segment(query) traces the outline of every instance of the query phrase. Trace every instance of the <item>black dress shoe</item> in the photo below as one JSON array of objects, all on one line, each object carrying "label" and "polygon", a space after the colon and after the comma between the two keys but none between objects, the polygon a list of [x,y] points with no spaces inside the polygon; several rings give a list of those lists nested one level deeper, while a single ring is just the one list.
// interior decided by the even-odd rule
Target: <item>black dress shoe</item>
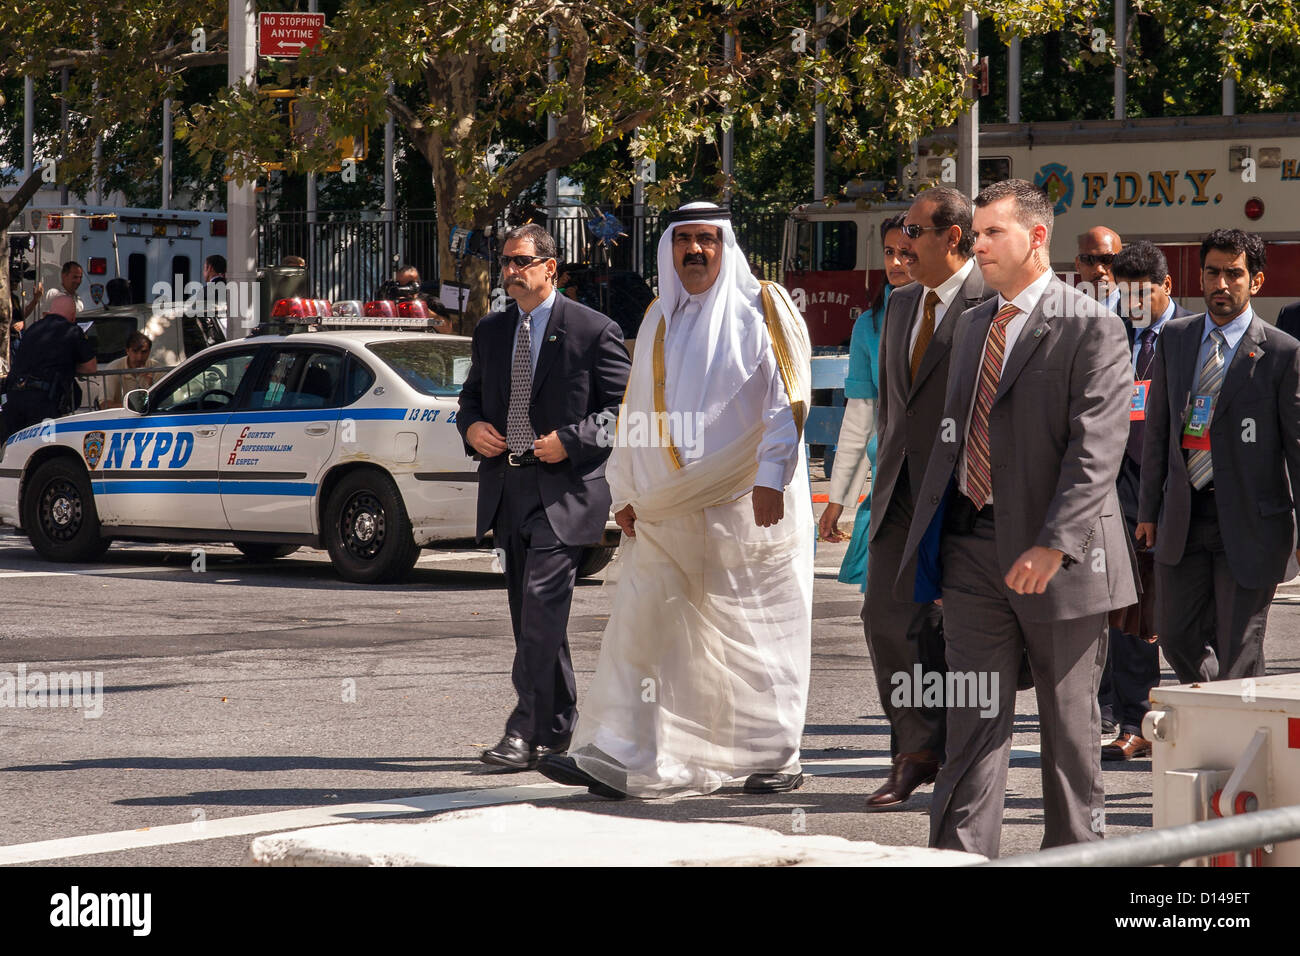
[{"label": "black dress shoe", "polygon": [[756,773],[749,776],[744,785],[744,791],[748,793],[777,793],[793,791],[801,787],[804,781],[804,776],[801,772],[796,774],[778,773]]},{"label": "black dress shoe", "polygon": [[591,794],[614,800],[620,800],[626,798],[627,794],[603,783],[581,769],[572,758],[566,755],[549,754],[539,760],[537,770],[551,780],[568,786],[586,786]]},{"label": "black dress shoe", "polygon": [[507,733],[494,747],[484,751],[481,755],[481,760],[486,763],[518,770],[528,770],[537,767],[538,758],[528,744],[519,736]]},{"label": "black dress shoe", "polygon": [[532,747],[532,755],[536,760],[547,755],[562,755],[568,752],[570,739],[567,737],[548,744],[536,745]]}]

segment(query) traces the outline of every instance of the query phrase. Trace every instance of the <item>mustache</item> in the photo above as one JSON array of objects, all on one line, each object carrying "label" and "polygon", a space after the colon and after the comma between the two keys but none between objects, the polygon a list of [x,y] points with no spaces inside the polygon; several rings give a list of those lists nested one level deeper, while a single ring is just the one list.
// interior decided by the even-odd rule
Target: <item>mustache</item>
[{"label": "mustache", "polygon": [[706,257],[701,253],[686,253],[683,258],[683,265],[706,265]]}]

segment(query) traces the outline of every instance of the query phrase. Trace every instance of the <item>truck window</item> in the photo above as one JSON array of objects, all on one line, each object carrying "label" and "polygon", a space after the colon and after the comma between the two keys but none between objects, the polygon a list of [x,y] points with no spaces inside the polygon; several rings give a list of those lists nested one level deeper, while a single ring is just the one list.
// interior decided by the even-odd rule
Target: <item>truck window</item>
[{"label": "truck window", "polygon": [[851,220],[836,221],[811,221],[798,223],[798,232],[796,269],[812,271],[847,271],[855,269],[857,257],[857,224]]},{"label": "truck window", "polygon": [[183,285],[191,280],[190,264],[190,257],[187,255],[178,255],[173,257],[171,272],[168,278],[174,280],[174,276],[178,275],[182,276],[181,283]]}]

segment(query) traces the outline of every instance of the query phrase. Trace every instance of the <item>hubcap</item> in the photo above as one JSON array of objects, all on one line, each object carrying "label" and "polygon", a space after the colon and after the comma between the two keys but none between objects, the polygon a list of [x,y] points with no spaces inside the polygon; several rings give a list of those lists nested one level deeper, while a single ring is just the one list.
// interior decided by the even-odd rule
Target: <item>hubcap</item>
[{"label": "hubcap", "polygon": [[386,515],[383,506],[374,493],[364,489],[352,495],[345,503],[339,525],[344,548],[350,556],[364,561],[374,560],[382,551],[386,536]]},{"label": "hubcap", "polygon": [[81,530],[84,514],[82,498],[76,487],[67,479],[57,478],[46,486],[41,496],[39,514],[42,530],[50,540],[65,542],[74,538]]}]

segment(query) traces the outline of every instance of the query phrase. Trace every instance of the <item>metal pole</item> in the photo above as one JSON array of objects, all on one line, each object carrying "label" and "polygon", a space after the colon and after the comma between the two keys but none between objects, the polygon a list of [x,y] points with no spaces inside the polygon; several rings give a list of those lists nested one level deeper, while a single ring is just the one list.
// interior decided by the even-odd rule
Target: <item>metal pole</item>
[{"label": "metal pole", "polygon": [[[69,90],[69,69],[65,66],[61,71],[61,131],[59,163],[63,161],[68,151],[69,135],[69,113],[67,101],[67,97]],[[69,201],[68,189],[65,178],[60,175],[60,205],[66,206]]]},{"label": "metal pole", "polygon": [[[384,222],[384,250],[385,272],[395,268],[397,264],[394,260],[395,240],[395,185],[394,180],[395,122],[390,111],[384,129],[384,154],[383,203],[382,218]],[[390,82],[388,89],[389,96],[393,93],[393,86]]]},{"label": "metal pole", "polygon": [[1017,36],[1011,38],[1008,51],[1008,89],[1007,93],[1008,113],[1007,122],[1011,124],[1021,123],[1021,38]]},{"label": "metal pole", "polygon": [[[721,142],[722,157],[721,155],[722,169],[728,183],[724,188],[724,198],[729,200],[731,193],[730,179],[733,173],[734,143],[734,129],[729,123],[722,133]],[[733,61],[735,37],[729,28],[724,35],[724,59],[729,69]],[[730,109],[725,109],[723,115],[730,115]]]},{"label": "metal pole", "polygon": [[[241,184],[232,179],[227,185],[227,253],[228,275],[235,289],[251,288],[256,279],[257,249],[256,182]],[[228,83],[233,86],[242,82],[251,87],[256,84],[256,17],[253,0],[228,0],[229,45],[228,68]],[[230,338],[244,337],[256,322],[258,305],[254,302],[249,309],[245,309],[244,294],[232,294],[228,301],[227,333]]]},{"label": "metal pole", "polygon": [[161,176],[161,196],[160,209],[171,209],[172,189],[173,157],[173,102],[171,98],[164,98],[162,108],[162,146],[163,150]]},{"label": "metal pole", "polygon": [[[645,184],[643,180],[641,163],[643,159],[638,161],[634,179],[632,195],[634,226],[633,253],[633,270],[639,274],[644,275],[645,234]],[[644,26],[641,18],[637,16],[634,27],[638,38],[635,44],[636,67],[638,71],[643,71],[645,66],[645,57]]]},{"label": "metal pole", "polygon": [[1126,117],[1126,49],[1127,45],[1126,0],[1115,0],[1115,42],[1118,54],[1114,77],[1114,119],[1121,120]]},{"label": "metal pole", "polygon": [[[557,27],[553,25],[547,30],[550,42],[547,75],[549,84],[558,82],[558,61],[560,50]],[[558,217],[558,169],[549,169],[546,178],[546,202],[548,217],[553,220]],[[558,134],[558,120],[554,113],[547,112],[547,136],[549,141],[555,140]]]},{"label": "metal pole", "polygon": [[24,179],[32,174],[34,166],[34,79],[30,76],[26,76],[24,82]]},{"label": "metal pole", "polygon": [[[816,113],[814,135],[814,201],[821,201],[826,195],[826,117],[824,104],[817,101],[815,109]],[[816,7],[816,20],[819,25],[826,17],[826,7],[823,3]],[[825,49],[825,40],[819,38],[816,44],[816,49],[819,54]],[[815,87],[815,95],[822,93],[822,86],[819,81]]]},{"label": "metal pole", "polygon": [[1235,77],[1229,74],[1224,77],[1222,85],[1222,112],[1224,116],[1230,116],[1235,115],[1235,100],[1236,86]]},{"label": "metal pole", "polygon": [[1151,866],[1175,864],[1185,860],[1259,846],[1280,843],[1300,838],[1300,806],[1287,806],[1183,825],[1158,829],[1138,835],[1070,845],[993,861],[979,865],[1000,867],[1077,866]]},{"label": "metal pole", "polygon": [[957,189],[973,198],[979,190],[978,161],[978,134],[979,112],[978,97],[973,74],[978,55],[978,19],[974,11],[964,10],[962,16],[965,34],[965,55],[963,59],[963,68],[966,78],[966,94],[970,99],[969,109],[958,118]]},{"label": "metal pole", "polygon": [[[306,179],[306,209],[308,224],[309,246],[314,246],[310,239],[313,239],[311,224],[316,221],[317,205],[317,175],[313,172],[308,172]],[[318,12],[318,0],[309,0],[307,12],[314,13]]]}]

